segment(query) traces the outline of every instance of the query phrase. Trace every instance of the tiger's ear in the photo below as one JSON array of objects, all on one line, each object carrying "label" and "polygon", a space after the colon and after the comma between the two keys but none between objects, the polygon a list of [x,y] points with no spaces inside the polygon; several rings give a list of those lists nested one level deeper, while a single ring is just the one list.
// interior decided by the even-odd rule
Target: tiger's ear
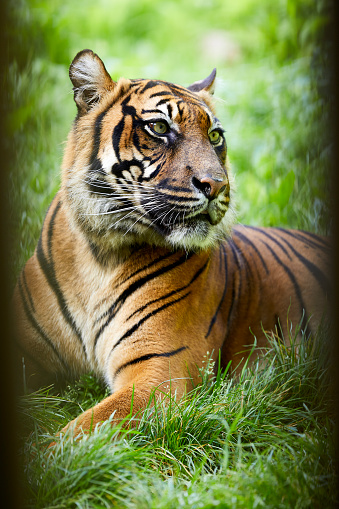
[{"label": "tiger's ear", "polygon": [[204,80],[198,81],[187,87],[189,91],[195,92],[199,92],[203,90],[207,91],[208,92],[212,95],[213,95],[215,86],[216,68],[214,68],[211,74],[206,78]]},{"label": "tiger's ear", "polygon": [[70,66],[69,73],[70,78],[73,85],[74,99],[77,105],[79,114],[83,116],[90,108],[96,104],[107,91],[113,90],[116,83],[112,80],[105,67],[101,59],[91,50],[86,49],[79,52],[75,57]]}]

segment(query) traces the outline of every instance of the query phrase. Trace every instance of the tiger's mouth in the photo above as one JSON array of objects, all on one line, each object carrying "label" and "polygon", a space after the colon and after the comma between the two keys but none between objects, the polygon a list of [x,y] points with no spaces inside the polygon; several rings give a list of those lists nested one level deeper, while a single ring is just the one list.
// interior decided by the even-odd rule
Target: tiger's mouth
[{"label": "tiger's mouth", "polygon": [[218,224],[223,218],[226,212],[228,207],[224,208],[220,208],[216,200],[211,200],[208,204],[206,208],[201,214],[206,215],[208,217],[210,224],[214,226]]},{"label": "tiger's mouth", "polygon": [[182,216],[175,219],[175,221],[167,221],[166,219],[158,218],[152,218],[152,225],[156,231],[164,236],[170,235],[174,230],[192,230],[192,232],[198,229],[206,232],[207,233],[212,226],[216,225],[219,221],[215,222],[206,208],[206,210],[197,214],[189,217]]},{"label": "tiger's mouth", "polygon": [[[196,223],[202,221],[202,222],[206,222],[212,225],[214,225],[218,223],[214,223],[212,218],[209,213],[208,210],[206,210],[196,215],[192,218],[191,219],[193,223]],[[190,222],[189,220],[188,223]]]}]

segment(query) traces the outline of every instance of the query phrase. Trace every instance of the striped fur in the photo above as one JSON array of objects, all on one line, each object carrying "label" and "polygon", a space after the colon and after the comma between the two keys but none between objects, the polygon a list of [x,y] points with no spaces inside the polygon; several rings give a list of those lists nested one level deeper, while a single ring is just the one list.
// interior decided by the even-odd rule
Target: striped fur
[{"label": "striped fur", "polygon": [[216,361],[220,349],[223,367],[232,359],[235,366],[242,358],[241,352],[257,337],[259,346],[265,345],[261,328],[274,331],[279,319],[282,332],[286,334],[287,316],[295,326],[304,312],[305,320],[312,316],[311,329],[320,320],[327,288],[328,243],[324,238],[305,232],[274,228],[234,227],[233,190],[222,126],[214,114],[210,96],[215,74],[186,88],[160,81],[123,79],[113,83],[100,59],[88,49],[77,55],[70,68],[78,114],[69,136],[63,164],[62,184],[47,213],[36,250],[20,274],[14,296],[19,355],[25,359],[27,383],[35,387],[92,370],[109,384],[112,395],[79,417],[77,425],[86,430],[115,413],[116,420],[125,417],[130,411],[132,392],[135,412],[144,407],[152,389],[157,386],[166,391],[171,378],[171,389],[181,394],[199,380],[199,368],[208,351]]}]

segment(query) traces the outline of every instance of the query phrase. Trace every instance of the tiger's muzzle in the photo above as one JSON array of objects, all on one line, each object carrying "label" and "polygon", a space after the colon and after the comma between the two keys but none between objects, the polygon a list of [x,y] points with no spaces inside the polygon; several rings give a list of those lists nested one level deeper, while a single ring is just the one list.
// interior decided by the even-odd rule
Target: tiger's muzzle
[{"label": "tiger's muzzle", "polygon": [[208,175],[199,179],[195,177],[192,177],[193,186],[203,193],[209,200],[215,199],[220,193],[225,192],[229,193],[229,182],[227,178],[212,177]]},{"label": "tiger's muzzle", "polygon": [[220,177],[214,177],[207,175],[199,179],[195,177],[192,177],[193,186],[201,192],[208,200],[206,207],[200,214],[208,215],[208,219],[211,224],[214,225],[218,224],[224,216],[227,210],[229,203],[229,196],[230,190],[229,181],[226,176]]}]

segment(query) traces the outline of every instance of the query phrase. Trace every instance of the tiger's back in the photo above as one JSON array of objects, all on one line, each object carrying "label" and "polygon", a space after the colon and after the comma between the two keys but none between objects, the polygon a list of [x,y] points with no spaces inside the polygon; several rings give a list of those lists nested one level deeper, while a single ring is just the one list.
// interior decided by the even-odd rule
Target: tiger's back
[{"label": "tiger's back", "polygon": [[276,228],[263,228],[244,226],[236,226],[226,256],[231,265],[236,267],[238,282],[235,286],[231,306],[235,309],[232,327],[237,338],[243,337],[239,344],[236,340],[232,345],[232,336],[223,343],[223,362],[236,359],[240,344],[251,344],[249,332],[258,339],[258,346],[266,346],[263,331],[273,331],[288,340],[290,327],[301,326],[301,330],[314,333],[324,313],[329,311],[327,301],[330,284],[328,277],[330,270],[330,247],[327,239],[308,232]]},{"label": "tiger's back", "polygon": [[309,326],[314,328],[322,315],[327,288],[326,264],[328,248],[326,239],[304,232],[236,226],[231,234],[234,219],[232,185],[223,128],[213,112],[210,95],[214,74],[186,89],[169,83],[146,80],[123,80],[114,84],[98,56],[87,50],[77,55],[70,68],[78,114],[69,137],[64,159],[61,189],[50,206],[35,253],[21,273],[15,293],[15,308],[20,356],[25,358],[26,373],[32,385],[48,384],[52,379],[74,376],[92,370],[105,379],[112,391],[112,395],[79,418],[78,425],[84,428],[106,419],[114,412],[118,420],[129,413],[132,392],[135,411],[143,408],[153,387],[169,385],[180,394],[199,380],[199,367],[208,351],[216,360],[221,349],[223,364],[238,362],[246,345],[253,344],[252,332],[257,336],[259,346],[264,344],[262,329],[274,330],[278,322],[285,333],[287,312],[293,325],[312,316]]}]

